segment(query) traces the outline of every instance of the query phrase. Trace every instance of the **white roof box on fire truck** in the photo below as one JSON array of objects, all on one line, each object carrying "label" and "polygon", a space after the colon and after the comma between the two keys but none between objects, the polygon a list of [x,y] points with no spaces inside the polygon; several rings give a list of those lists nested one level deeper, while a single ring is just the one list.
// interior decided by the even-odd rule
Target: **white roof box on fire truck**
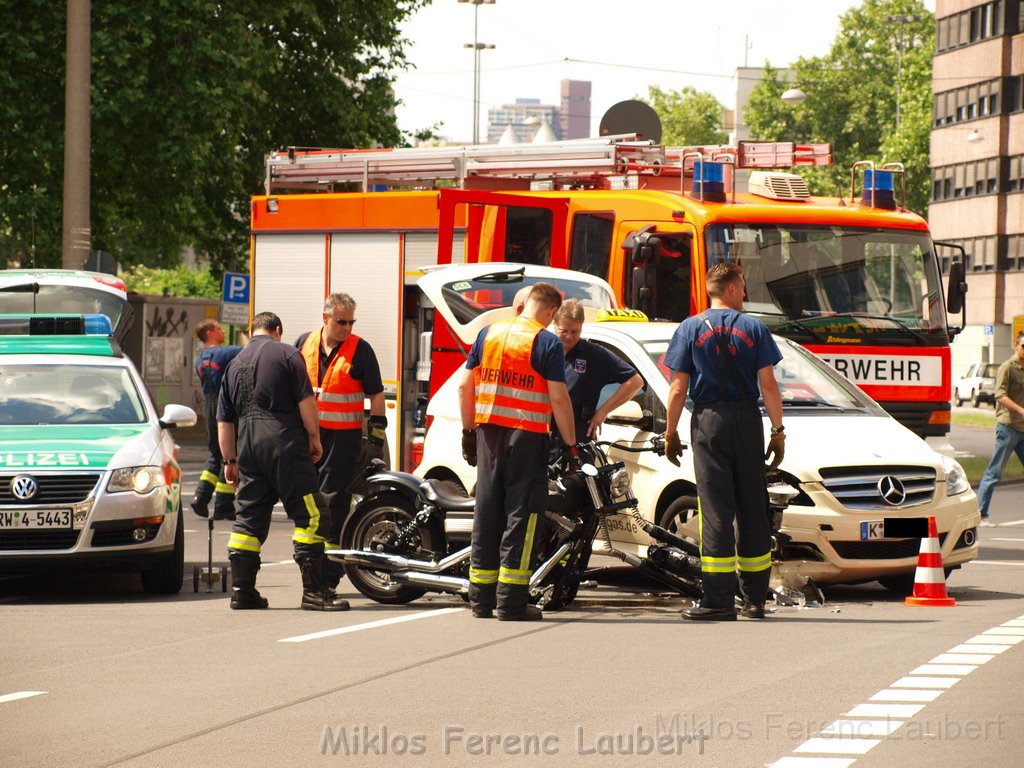
[{"label": "white roof box on fire truck", "polygon": [[540,282],[549,282],[561,291],[564,299],[576,298],[585,306],[588,316],[601,310],[619,308],[613,290],[605,280],[585,273],[541,266],[506,262],[486,262],[480,263],[427,267],[417,283],[423,294],[434,306],[463,343],[471,345],[482,328],[510,314],[515,296],[521,288]]}]

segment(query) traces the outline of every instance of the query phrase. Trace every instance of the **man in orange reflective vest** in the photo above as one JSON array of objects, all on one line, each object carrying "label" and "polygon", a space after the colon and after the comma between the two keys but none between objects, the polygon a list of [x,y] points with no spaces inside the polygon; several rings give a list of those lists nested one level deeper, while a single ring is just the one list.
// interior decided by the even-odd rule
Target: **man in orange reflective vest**
[{"label": "man in orange reflective vest", "polygon": [[482,329],[468,357],[459,388],[463,434],[463,454],[469,464],[478,468],[470,576],[470,600],[474,617],[489,619],[497,608],[498,620],[527,621],[542,619],[541,610],[528,604],[528,586],[535,562],[535,543],[542,540],[543,512],[547,495],[547,460],[550,444],[549,426],[553,415],[565,445],[575,445],[575,428],[565,380],[563,346],[555,335],[546,330],[561,303],[561,293],[549,283],[536,283],[520,315]]},{"label": "man in orange reflective vest", "polygon": [[[294,346],[300,349],[312,385],[317,396],[317,410],[323,454],[317,465],[321,491],[328,500],[331,518],[327,548],[338,547],[342,528],[350,510],[351,496],[348,489],[358,469],[363,448],[364,398],[370,399],[370,415],[367,427],[366,451],[369,456],[380,458],[384,455],[386,419],[385,400],[378,361],[371,346],[354,333],[356,302],[349,294],[332,292],[324,302],[322,327],[299,337]],[[328,587],[336,588],[343,571],[342,566],[332,561],[328,563]]]}]

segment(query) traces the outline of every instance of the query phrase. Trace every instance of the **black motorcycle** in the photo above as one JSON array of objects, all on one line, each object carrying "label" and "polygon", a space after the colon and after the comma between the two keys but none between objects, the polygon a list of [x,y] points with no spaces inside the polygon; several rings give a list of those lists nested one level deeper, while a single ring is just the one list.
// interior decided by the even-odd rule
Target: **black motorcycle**
[{"label": "black motorcycle", "polygon": [[[529,586],[530,601],[551,611],[571,605],[585,576],[597,540],[599,554],[614,556],[668,589],[697,600],[702,596],[699,545],[642,518],[623,462],[610,462],[604,449],[609,443],[588,443],[581,446],[579,462],[563,457],[550,466],[549,492],[544,516],[547,524],[538,567],[533,572]],[[421,479],[409,473],[380,472],[367,477],[368,491],[347,522],[341,536],[343,549],[327,550],[328,557],[344,564],[346,573],[358,591],[378,603],[405,604],[429,592],[453,593],[468,599],[470,550],[468,545],[475,502],[450,482]],[[607,518],[625,513],[654,540],[644,558],[615,548]],[[770,509],[773,535],[778,531],[784,507],[797,491],[786,485],[769,486]],[[616,443],[615,448],[630,451],[664,451],[663,439],[656,437],[650,443],[637,446]]]}]

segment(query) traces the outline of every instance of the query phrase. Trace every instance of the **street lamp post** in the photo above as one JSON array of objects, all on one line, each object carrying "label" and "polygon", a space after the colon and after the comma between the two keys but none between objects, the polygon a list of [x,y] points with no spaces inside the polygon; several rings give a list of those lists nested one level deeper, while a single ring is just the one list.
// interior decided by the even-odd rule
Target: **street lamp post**
[{"label": "street lamp post", "polygon": [[900,127],[901,109],[902,60],[904,45],[904,29],[906,24],[914,23],[920,20],[918,16],[905,14],[887,16],[886,21],[891,24],[899,24],[899,31],[896,39],[897,49],[897,69],[896,92],[895,128],[898,133]]},{"label": "street lamp post", "polygon": [[474,7],[474,39],[473,43],[464,44],[464,48],[473,49],[474,55],[473,109],[473,143],[478,145],[479,141],[480,76],[480,51],[495,48],[493,44],[479,43],[478,38],[478,16],[479,6],[483,4],[494,4],[497,0],[458,0],[459,3],[471,3]]}]

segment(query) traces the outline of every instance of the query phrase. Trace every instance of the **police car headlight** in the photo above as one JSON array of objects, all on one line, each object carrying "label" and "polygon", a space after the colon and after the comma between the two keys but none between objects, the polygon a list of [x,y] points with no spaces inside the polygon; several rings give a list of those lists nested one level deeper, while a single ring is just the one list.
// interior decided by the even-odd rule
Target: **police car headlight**
[{"label": "police car headlight", "polygon": [[964,493],[971,487],[964,470],[958,462],[951,458],[944,456],[943,463],[946,475],[946,490],[947,496],[952,496]]},{"label": "police car headlight", "polygon": [[154,466],[140,466],[117,469],[113,471],[108,487],[108,492],[120,492],[133,491],[139,494],[145,494],[158,487],[164,485],[164,478],[160,467]]},{"label": "police car headlight", "polygon": [[630,489],[630,474],[624,469],[619,469],[612,474],[609,480],[610,486],[610,493],[615,498],[621,498],[626,496]]}]

